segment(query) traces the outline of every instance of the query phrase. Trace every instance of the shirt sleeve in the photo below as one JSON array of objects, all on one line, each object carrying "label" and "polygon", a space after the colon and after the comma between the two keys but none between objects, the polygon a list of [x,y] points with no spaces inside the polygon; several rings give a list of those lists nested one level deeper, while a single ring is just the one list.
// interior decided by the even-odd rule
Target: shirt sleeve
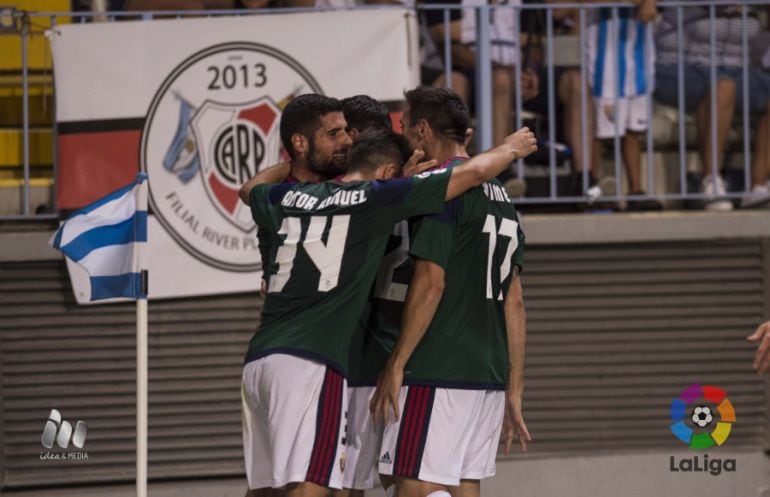
[{"label": "shirt sleeve", "polygon": [[411,177],[371,182],[376,201],[386,215],[388,223],[393,224],[404,219],[430,214],[435,214],[443,211],[450,176],[450,171],[443,169],[420,174]]},{"label": "shirt sleeve", "polygon": [[252,218],[259,227],[274,231],[278,231],[282,212],[280,202],[286,192],[293,188],[288,184],[269,185],[271,184],[261,184],[253,187],[249,195]]},{"label": "shirt sleeve", "polygon": [[410,248],[410,255],[416,258],[430,261],[447,270],[452,251],[456,228],[459,218],[463,203],[463,195],[444,204],[444,209],[442,213],[429,215],[417,219],[413,224]]}]

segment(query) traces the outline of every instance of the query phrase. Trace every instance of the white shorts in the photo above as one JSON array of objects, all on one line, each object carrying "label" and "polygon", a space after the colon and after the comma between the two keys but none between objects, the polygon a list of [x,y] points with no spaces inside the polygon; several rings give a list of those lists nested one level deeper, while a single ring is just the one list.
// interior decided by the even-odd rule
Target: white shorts
[{"label": "white shorts", "polygon": [[374,487],[374,476],[377,471],[377,460],[382,440],[383,426],[381,421],[374,423],[370,414],[369,404],[376,387],[348,387],[349,403],[346,439],[346,461],[343,482],[344,488],[366,490]]},{"label": "white shorts", "polygon": [[386,424],[379,459],[379,473],[420,480],[450,486],[459,485],[461,479],[479,480],[493,476],[503,418],[505,397],[505,391],[452,389],[418,386],[410,386],[401,388],[399,401],[401,414],[398,422]]},{"label": "white shorts", "polygon": [[272,354],[244,364],[242,380],[242,416],[245,465],[249,488],[254,489],[269,487],[280,488],[289,483],[305,481],[332,488],[342,488],[342,475],[344,468],[344,426],[347,407],[346,383],[341,374],[321,363],[286,354]]},{"label": "white shorts", "polygon": [[[648,108],[649,95],[619,98],[617,104],[617,112],[615,112],[615,99],[595,99],[596,127],[596,137],[600,139],[612,138],[616,136],[624,136],[627,130],[635,132],[642,132],[647,130],[649,122]],[[617,132],[615,128],[615,116],[618,116]]]}]

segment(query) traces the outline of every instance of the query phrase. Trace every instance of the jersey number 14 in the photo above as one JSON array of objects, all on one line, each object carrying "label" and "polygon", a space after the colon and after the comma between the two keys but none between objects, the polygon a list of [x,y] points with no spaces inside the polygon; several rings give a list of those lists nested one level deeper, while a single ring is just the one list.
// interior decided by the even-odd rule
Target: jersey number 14
[{"label": "jersey number 14", "polygon": [[[307,228],[303,233],[301,221],[298,217],[285,217],[278,234],[286,236],[283,243],[276,252],[277,272],[270,277],[268,293],[281,292],[291,277],[298,246],[302,245],[306,253],[320,273],[317,291],[322,292],[328,292],[337,286],[341,269],[343,252],[348,234],[350,215],[340,215],[336,216],[311,216]],[[328,234],[324,243],[323,236],[329,223]]]}]

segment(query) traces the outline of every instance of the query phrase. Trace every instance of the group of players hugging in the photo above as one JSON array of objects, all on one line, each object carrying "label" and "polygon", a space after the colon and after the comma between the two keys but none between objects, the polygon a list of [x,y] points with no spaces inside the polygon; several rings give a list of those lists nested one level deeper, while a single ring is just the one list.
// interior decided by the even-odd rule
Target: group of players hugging
[{"label": "group of players hugging", "polygon": [[495,474],[495,460],[501,438],[507,453],[516,437],[524,451],[530,438],[522,414],[525,314],[519,275],[523,264],[524,237],[514,205],[496,177],[513,162],[537,150],[534,134],[524,127],[490,150],[469,158],[466,148],[472,134],[468,108],[452,89],[421,87],[406,92],[400,133],[394,133],[387,108],[367,95],[340,100],[316,94],[298,95],[283,111],[280,126],[281,141],[291,160],[260,171],[240,189],[241,200],[250,206],[257,229],[264,270],[262,321],[247,350],[242,379],[244,456],[250,496],[290,496],[360,495],[372,487],[377,473],[388,497],[472,497],[480,495],[480,481]]}]

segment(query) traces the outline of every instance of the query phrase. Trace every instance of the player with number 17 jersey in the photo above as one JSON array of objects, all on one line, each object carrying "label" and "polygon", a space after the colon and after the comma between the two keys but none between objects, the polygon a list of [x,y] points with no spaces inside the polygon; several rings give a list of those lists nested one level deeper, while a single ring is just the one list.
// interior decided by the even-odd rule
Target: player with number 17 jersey
[{"label": "player with number 17 jersey", "polygon": [[508,359],[505,330],[505,319],[502,304],[514,266],[523,267],[524,236],[515,207],[499,181],[493,180],[447,203],[444,214],[426,216],[418,222],[410,249],[410,255],[436,263],[445,269],[445,289],[440,303],[423,339],[414,351],[405,374],[404,385],[431,385],[451,388],[504,389],[508,378]]},{"label": "player with number 17 jersey", "polygon": [[416,222],[409,252],[415,259],[428,261],[443,268],[445,276],[444,291],[431,322],[404,368],[401,415],[398,422],[385,426],[379,468],[380,473],[450,486],[459,485],[462,480],[480,480],[494,475],[497,449],[504,408],[504,392],[508,378],[508,353],[505,316],[503,303],[515,266],[522,267],[524,238],[514,206],[499,181],[493,180],[446,203],[443,213],[425,216]]}]

